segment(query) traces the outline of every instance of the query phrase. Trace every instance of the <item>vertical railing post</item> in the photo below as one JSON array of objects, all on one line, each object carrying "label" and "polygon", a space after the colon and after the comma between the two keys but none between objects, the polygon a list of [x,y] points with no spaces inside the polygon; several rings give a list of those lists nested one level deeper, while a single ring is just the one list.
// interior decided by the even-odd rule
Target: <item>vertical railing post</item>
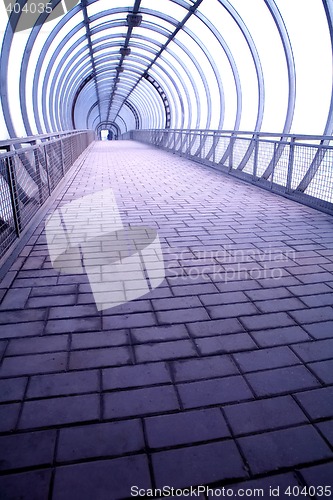
[{"label": "vertical railing post", "polygon": [[295,137],[292,137],[290,143],[289,148],[288,169],[287,174],[286,189],[286,193],[288,194],[292,192],[292,177],[293,173],[294,159]]},{"label": "vertical railing post", "polygon": [[7,175],[8,180],[9,184],[10,195],[14,220],[15,230],[18,238],[22,229],[21,212],[20,214],[19,196],[15,168],[15,156],[9,156],[6,161]]},{"label": "vertical railing post", "polygon": [[213,162],[215,165],[216,161],[216,152],[217,140],[216,131],[214,131],[213,134]]},{"label": "vertical railing post", "polygon": [[72,167],[73,163],[73,141],[71,136],[70,141],[70,164]]},{"label": "vertical railing post", "polygon": [[46,146],[44,143],[43,147],[44,151],[45,167],[46,174],[47,178],[48,190],[50,196],[51,194],[51,186],[50,179],[49,164],[46,150]]},{"label": "vertical railing post", "polygon": [[257,174],[258,160],[259,142],[259,138],[258,134],[254,134],[254,139],[255,145],[254,154],[253,173],[253,181],[256,181],[257,179]]},{"label": "vertical railing post", "polygon": [[37,145],[35,150],[34,148],[34,154],[36,169],[36,178],[38,189],[39,197],[39,201],[40,205],[42,205],[44,200],[43,199],[43,187],[40,169],[40,164],[38,154],[38,147]]},{"label": "vertical railing post", "polygon": [[61,138],[60,141],[60,151],[61,167],[62,177],[64,177],[65,173],[64,160],[63,143]]},{"label": "vertical railing post", "polygon": [[274,142],[273,160],[273,167],[271,175],[271,179],[270,188],[272,191],[273,187],[274,178],[276,163],[276,158],[277,146],[277,142]]},{"label": "vertical railing post", "polygon": [[230,172],[232,170],[233,166],[233,157],[234,139],[235,141],[234,136],[230,136],[229,149],[229,160],[228,171]]}]

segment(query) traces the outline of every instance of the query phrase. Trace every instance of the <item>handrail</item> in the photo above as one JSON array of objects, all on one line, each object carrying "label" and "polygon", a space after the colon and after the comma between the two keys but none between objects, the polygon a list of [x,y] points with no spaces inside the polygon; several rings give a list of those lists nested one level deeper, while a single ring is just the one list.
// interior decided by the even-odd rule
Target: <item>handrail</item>
[{"label": "handrail", "polygon": [[119,139],[130,139],[148,143],[196,161],[267,189],[333,215],[333,136],[320,135],[294,134],[248,131],[197,129],[186,130],[182,129],[152,129],[150,130],[133,130],[122,135]]},{"label": "handrail", "polygon": [[29,145],[35,144],[41,141],[60,138],[71,135],[74,135],[78,133],[87,132],[91,132],[88,130],[70,130],[68,131],[64,131],[51,133],[32,136],[22,137],[18,137],[2,140],[0,142],[0,149],[4,149],[11,150],[6,148],[8,147],[20,144],[31,144]]},{"label": "handrail", "polygon": [[[0,148],[5,143],[10,149],[6,151],[0,152],[0,261],[4,259],[10,249],[30,223],[32,218],[52,193],[60,181],[64,177],[76,160],[95,138],[95,133],[91,131],[70,131],[23,138],[17,138],[0,142]],[[27,147],[14,148],[23,144],[27,144]]]},{"label": "handrail", "polygon": [[[252,136],[256,135],[260,137],[280,137],[295,138],[301,140],[309,139],[310,140],[318,140],[322,141],[327,140],[333,141],[333,136],[323,135],[299,134],[290,133],[270,132],[254,131],[230,130],[208,129],[145,129],[140,131],[136,130],[135,132],[156,132],[160,131],[167,132],[197,133],[199,132],[216,134],[225,135],[231,135],[235,136],[242,135],[247,135]],[[134,131],[129,131],[122,135],[129,134]]]}]

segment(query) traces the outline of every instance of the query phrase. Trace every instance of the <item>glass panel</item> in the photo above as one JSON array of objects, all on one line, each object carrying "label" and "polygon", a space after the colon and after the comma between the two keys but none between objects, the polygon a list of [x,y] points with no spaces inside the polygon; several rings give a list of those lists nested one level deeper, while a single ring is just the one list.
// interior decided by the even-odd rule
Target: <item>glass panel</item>
[{"label": "glass panel", "polygon": [[154,32],[151,31],[142,27],[138,27],[133,29],[133,34],[136,35],[140,35],[144,37],[152,38],[163,45],[165,44],[168,39],[168,36],[162,35],[154,31]]},{"label": "glass panel", "polygon": [[160,17],[155,16],[144,13],[143,16],[143,22],[153,24],[163,28],[171,33],[174,31],[178,23],[177,19],[172,23],[165,20]]},{"label": "glass panel", "polygon": [[[277,130],[282,130],[286,116],[288,100],[288,77],[286,61],[283,47],[278,30],[270,13],[264,2],[260,0],[252,0],[251,5],[241,0],[234,0],[233,4],[238,11],[250,32],[259,54],[260,59],[264,75],[265,89],[265,111],[262,126],[262,130],[275,132]],[[242,84],[244,99],[245,104],[249,99],[247,92],[247,79],[242,74],[243,79]],[[252,15],[255,8],[256,16]],[[260,18],[260,23],[256,20]]]},{"label": "glass panel", "polygon": [[328,25],[322,2],[310,0],[302,0],[302,7],[297,3],[286,0],[277,0],[278,7],[284,19],[292,45],[296,68],[296,100],[295,113],[291,131],[295,133],[318,134],[323,133],[330,104],[332,89],[332,55]]},{"label": "glass panel", "polygon": [[106,36],[117,35],[117,38],[122,39],[120,38],[125,38],[127,32],[126,28],[121,28],[117,27],[111,28],[113,27],[109,27],[98,33],[92,34],[91,37],[92,42],[98,41],[102,36]]},{"label": "glass panel", "polygon": [[156,10],[169,16],[179,21],[181,21],[188,13],[187,9],[182,7],[172,0],[158,0],[158,2],[155,0],[141,0],[141,9],[147,8],[146,9]]},{"label": "glass panel", "polygon": [[111,9],[110,8],[110,6],[118,7],[124,9],[129,8],[127,7],[132,8],[134,4],[134,0],[118,0],[115,2],[110,3],[110,0],[101,0],[93,2],[88,2],[89,4],[87,9],[88,15],[89,17],[100,12]]},{"label": "glass panel", "polygon": [[[207,2],[203,2],[200,7],[200,11],[204,14],[222,35],[234,58],[241,83],[243,101],[242,102],[242,117],[240,127],[241,130],[254,130],[258,107],[258,85],[255,68],[249,48],[243,35],[236,23],[228,13],[217,0],[210,0],[209,5]],[[222,84],[223,83],[225,95],[226,116],[223,128],[233,130],[236,110],[236,103],[235,84],[228,59],[224,56],[221,60],[221,73],[223,76]],[[252,11],[253,19],[258,20],[257,16],[254,16]],[[221,54],[221,46],[217,51]],[[214,54],[213,47],[210,51]]]},{"label": "glass panel", "polygon": [[[330,34],[323,4],[321,0],[277,0],[273,2],[258,0],[203,0],[197,11],[190,16],[182,30],[170,41],[176,25],[185,18],[194,0],[142,0],[140,7],[143,16],[142,25],[133,28],[129,46],[131,53],[125,57],[112,112],[115,116],[127,93],[142,115],[142,126],[164,126],[164,107],[160,96],[154,86],[145,79],[140,79],[163,46],[169,44],[148,72],[161,86],[168,97],[171,113],[172,126],[234,129],[237,115],[237,85],[242,98],[240,129],[254,131],[258,114],[258,75],[262,69],[264,85],[263,121],[260,125],[261,130],[281,132],[286,121],[290,83],[283,41],[269,7],[276,5],[283,18],[292,48],[296,72],[296,102],[291,131],[295,133],[322,133],[328,116],[332,92],[332,55]],[[7,88],[3,88],[3,95],[8,95],[10,115],[17,135],[26,135],[21,109],[20,96],[25,95],[28,122],[33,133],[37,132],[36,113],[44,130],[48,123],[60,127],[67,126],[73,97],[82,82],[91,72],[94,64],[97,69],[99,90],[104,101],[100,107],[106,115],[116,69],[121,59],[120,49],[128,33],[127,16],[133,9],[135,0],[95,0],[89,0],[87,10],[93,46],[93,62],[90,54],[82,9],[71,17],[67,13],[66,22],[54,39],[52,31],[64,18],[61,3],[57,8],[58,17],[42,26],[31,49],[27,67],[21,67],[31,29],[15,33],[9,52]],[[96,99],[95,82],[91,81],[85,87],[77,104],[76,116],[79,124],[86,123],[86,115]],[[3,38],[8,20],[3,1],[0,0],[0,44]],[[8,135],[7,126],[3,124],[5,107],[0,103],[0,139]],[[257,69],[249,47],[251,43],[261,62]],[[36,72],[36,66],[44,47],[48,47],[43,57],[40,71]],[[88,123],[98,122],[98,107],[92,113]],[[121,115],[133,124],[133,114],[125,110]],[[51,65],[52,55],[60,49],[59,53]],[[62,49],[61,45],[70,33],[70,37]],[[20,95],[20,79],[25,85]],[[242,33],[242,22],[246,27]],[[37,101],[37,109],[32,108]]]}]

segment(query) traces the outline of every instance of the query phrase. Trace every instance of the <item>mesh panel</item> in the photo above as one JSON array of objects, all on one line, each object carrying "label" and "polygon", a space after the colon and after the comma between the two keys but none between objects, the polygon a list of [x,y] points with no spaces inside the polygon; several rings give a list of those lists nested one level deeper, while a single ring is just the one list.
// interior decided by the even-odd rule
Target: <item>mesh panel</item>
[{"label": "mesh panel", "polygon": [[[247,171],[252,173],[253,169],[253,157],[254,143],[248,139],[238,138],[234,142],[233,151],[233,155],[232,168],[236,169],[237,168],[246,165]],[[249,154],[250,158],[248,159]]]},{"label": "mesh panel", "polygon": [[40,207],[50,195],[68,170],[84,150],[94,139],[94,132],[72,134],[62,138],[23,148],[14,152],[2,154],[0,158],[0,259],[2,257],[24,228],[28,226],[32,218]]},{"label": "mesh panel", "polygon": [[61,145],[58,140],[57,142],[53,142],[45,144],[45,151],[47,160],[47,164],[49,176],[50,188],[51,192],[53,191],[60,181],[64,174],[62,166],[62,156]]},{"label": "mesh panel", "polygon": [[205,135],[204,138],[203,142],[203,146],[201,154],[201,157],[206,160],[212,148],[213,142],[213,137],[210,135]]},{"label": "mesh panel", "polygon": [[34,148],[34,152],[36,169],[36,173],[37,183],[39,190],[39,196],[40,204],[44,203],[44,202],[50,193],[49,186],[49,180],[46,167],[46,161],[44,149],[42,146],[37,146],[39,147]]},{"label": "mesh panel", "polygon": [[294,159],[293,164],[292,177],[291,188],[296,189],[299,184],[306,174],[316,154],[317,148],[313,147],[299,146],[294,146]]},{"label": "mesh panel", "polygon": [[311,161],[310,167],[313,167],[316,171],[313,177],[305,191],[306,194],[324,201],[331,203],[333,203],[333,149],[322,148],[317,152],[311,151],[310,155]]},{"label": "mesh panel", "polygon": [[216,142],[215,155],[215,162],[225,164],[222,161],[229,145],[230,141],[230,139],[226,137],[219,137]]},{"label": "mesh panel", "polygon": [[167,149],[171,149],[173,145],[173,141],[172,143],[173,138],[173,134],[169,132],[168,132],[165,146]]},{"label": "mesh panel", "polygon": [[281,144],[275,146],[275,164],[271,179],[270,180],[276,184],[286,187],[287,183],[288,169],[290,149],[290,144]]},{"label": "mesh panel", "polygon": [[180,152],[181,150],[182,138],[182,134],[179,132],[176,133],[175,147],[175,151],[176,151]]},{"label": "mesh panel", "polygon": [[37,181],[37,175],[34,151],[30,147],[28,151],[20,150],[16,156],[15,154],[14,169],[14,175],[16,186],[18,205],[18,209],[21,219],[21,228],[23,229],[37,211],[40,205],[39,202],[39,193]]},{"label": "mesh panel", "polygon": [[188,134],[184,133],[181,133],[181,140],[180,151],[184,154],[186,153],[187,147],[187,142]]},{"label": "mesh panel", "polygon": [[191,145],[189,153],[191,156],[195,156],[197,151],[199,150],[200,144],[200,135],[198,134],[193,134],[192,138]]},{"label": "mesh panel", "polygon": [[[175,152],[204,161],[208,160],[224,167],[228,168],[230,174],[237,175],[241,173],[242,177],[266,186],[279,193],[284,193],[293,198],[315,207],[325,209],[333,212],[333,147],[316,144],[320,138],[314,136],[308,137],[298,136],[266,134],[246,132],[203,131],[169,130],[168,137],[162,142]],[[152,143],[152,139],[164,131],[149,131],[149,135],[144,131],[136,131],[135,136],[136,140]],[[306,140],[314,143],[301,144]]]},{"label": "mesh panel", "polygon": [[63,157],[64,167],[64,171],[67,172],[72,164],[72,157],[71,138],[69,137],[65,137],[67,138],[62,139],[63,147]]},{"label": "mesh panel", "polygon": [[9,173],[9,164],[12,160],[11,156],[6,158],[0,159],[0,258],[3,255],[16,238],[17,235],[13,210],[13,206],[11,196]]}]

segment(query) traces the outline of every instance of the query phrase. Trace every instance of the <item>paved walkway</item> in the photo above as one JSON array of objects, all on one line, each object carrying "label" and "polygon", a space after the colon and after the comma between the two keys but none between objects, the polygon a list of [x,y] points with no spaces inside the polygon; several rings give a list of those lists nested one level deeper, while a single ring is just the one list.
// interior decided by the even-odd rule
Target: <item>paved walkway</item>
[{"label": "paved walkway", "polygon": [[1,380],[0,499],[59,500],[109,500],[130,497],[132,485],[143,489],[208,485],[215,488],[264,488],[264,498],[269,498],[269,488],[280,488],[280,498],[297,498],[283,493],[289,487],[314,486],[320,499],[320,487],[333,485],[333,218],[170,154],[135,142],[95,142],[82,166],[68,182],[49,212],[75,199],[105,189],[113,188],[124,224],[155,227],[162,243],[167,277],[158,288],[138,299],[98,313],[86,274],[61,274],[51,266],[42,222],[0,285],[0,338]]}]

